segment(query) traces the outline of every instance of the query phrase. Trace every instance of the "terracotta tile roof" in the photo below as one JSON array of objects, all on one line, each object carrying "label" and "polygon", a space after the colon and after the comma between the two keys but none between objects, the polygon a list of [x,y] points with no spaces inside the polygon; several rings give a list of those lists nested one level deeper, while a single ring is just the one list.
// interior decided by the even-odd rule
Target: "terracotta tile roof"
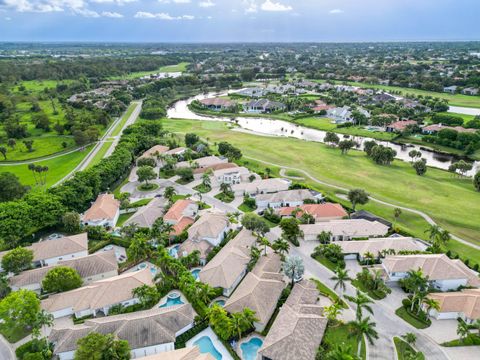
[{"label": "terracotta tile roof", "polygon": [[389,272],[406,272],[410,270],[422,269],[424,276],[428,276],[430,280],[461,279],[468,279],[468,286],[480,286],[480,280],[477,274],[464,265],[461,261],[457,260],[457,261],[449,259],[445,254],[431,254],[425,255],[404,255],[386,256],[382,263],[385,268]]},{"label": "terracotta tile roof", "polygon": [[83,221],[93,221],[105,219],[113,219],[120,207],[120,202],[114,198],[114,194],[100,194],[92,205],[85,213],[83,217]]},{"label": "terracotta tile roof", "polygon": [[274,312],[277,302],[285,286],[283,280],[283,275],[279,273],[281,266],[281,262],[279,254],[271,253],[266,256],[261,256],[252,272],[249,272],[227,301],[224,308],[231,313],[242,311],[246,306],[255,312],[260,324],[266,324]]},{"label": "terracotta tile roof", "polygon": [[169,148],[168,146],[160,145],[156,145],[151,148],[145,151],[140,157],[141,158],[153,157],[157,154],[162,154],[167,152],[168,150],[169,152]]},{"label": "terracotta tile roof", "polygon": [[49,336],[49,340],[55,344],[54,353],[57,354],[69,351],[74,351],[77,347],[77,341],[90,332],[97,332],[103,334],[112,334],[116,337],[123,340],[127,340],[132,350],[166,343],[174,342],[176,338],[176,333],[194,322],[195,312],[190,304],[184,304],[180,305],[163,308],[156,307],[149,310],[111,316],[87,320],[84,324],[71,326],[66,328],[54,328]]},{"label": "terracotta tile roof", "polygon": [[323,315],[323,308],[331,304],[329,300],[319,294],[314,283],[307,280],[303,280],[295,285],[285,304],[281,308],[279,313],[265,339],[259,353],[262,357],[278,360],[291,360],[293,353],[297,359],[314,359],[318,348],[322,340],[328,321]]},{"label": "terracotta tile roof", "polygon": [[59,266],[66,266],[75,269],[83,279],[93,276],[119,270],[114,250],[94,254],[87,256],[64,261],[59,261],[56,265],[39,268],[22,272],[18,275],[14,276],[9,279],[11,286],[20,287],[36,284],[41,284],[42,280],[50,270]]},{"label": "terracotta tile roof", "polygon": [[208,284],[213,287],[220,287],[226,289],[231,287],[246,268],[250,260],[250,252],[257,239],[252,233],[252,232],[244,228],[238,233],[236,237],[228,242],[204,268],[200,271],[199,276],[201,281]]},{"label": "terracotta tile roof", "polygon": [[133,299],[132,290],[143,285],[153,285],[152,275],[149,268],[135,272],[125,273],[118,276],[94,282],[86,286],[76,289],[51,296],[41,302],[42,308],[49,312],[53,312],[67,308],[73,308],[73,312],[89,309],[98,309],[103,307],[120,303],[128,300]]},{"label": "terracotta tile roof", "polygon": [[470,319],[480,319],[480,289],[466,289],[459,292],[435,293],[430,293],[427,297],[437,300],[439,302],[440,308],[439,312],[457,312],[465,314],[466,317]]},{"label": "terracotta tile roof", "polygon": [[[322,204],[305,204],[298,207],[301,211],[297,213],[297,217],[301,216],[303,212],[311,215],[317,219],[326,218],[342,218],[349,215],[340,204],[334,203],[324,203]],[[283,207],[278,210],[280,216],[289,216],[298,208],[294,207]]]},{"label": "terracotta tile roof", "polygon": [[176,223],[173,227],[173,232],[170,234],[177,236],[181,234],[186,228],[194,223],[194,219],[193,219],[189,217],[182,217],[180,221]]},{"label": "terracotta tile roof", "polygon": [[396,130],[401,131],[405,130],[408,125],[414,125],[418,124],[417,121],[411,120],[405,120],[403,121],[397,121],[386,126],[387,128],[391,128]]},{"label": "terracotta tile roof", "polygon": [[176,222],[181,220],[184,212],[187,207],[196,203],[191,200],[187,199],[180,199],[175,202],[170,208],[164,216],[163,219],[167,221],[174,221]]},{"label": "terracotta tile roof", "polygon": [[402,250],[419,251],[425,250],[426,246],[419,243],[416,239],[409,237],[390,237],[386,238],[375,238],[367,240],[349,241],[345,241],[333,242],[342,248],[342,252],[348,254],[353,254],[355,253],[363,255],[369,252],[376,255],[384,250],[394,249],[397,252]]},{"label": "terracotta tile roof", "polygon": [[164,352],[157,354],[141,358],[143,360],[216,360],[210,353],[203,353],[205,354],[200,353],[199,347],[195,346],[193,347],[188,347],[171,351]]},{"label": "terracotta tile roof", "polygon": [[230,169],[238,167],[239,166],[233,163],[220,163],[218,164],[217,164],[200,168],[197,168],[193,170],[194,174],[198,174],[203,173],[210,170],[214,171],[224,169]]}]

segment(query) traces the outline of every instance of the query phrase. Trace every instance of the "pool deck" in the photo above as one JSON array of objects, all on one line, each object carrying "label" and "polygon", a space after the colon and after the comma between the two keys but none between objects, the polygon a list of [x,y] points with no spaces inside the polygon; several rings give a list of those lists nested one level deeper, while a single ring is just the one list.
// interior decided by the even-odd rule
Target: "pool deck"
[{"label": "pool deck", "polygon": [[[236,345],[235,351],[240,358],[243,359],[243,356],[242,351],[240,346],[245,342],[251,341],[249,340],[252,338],[258,338],[262,340],[262,343],[265,339],[265,337],[258,333],[255,332],[250,334],[246,337],[241,339]],[[257,352],[257,358],[255,359],[259,360],[260,358],[259,354]]]},{"label": "pool deck", "polygon": [[234,360],[228,351],[220,341],[217,336],[210,327],[209,327],[204,330],[189,340],[187,341],[186,346],[194,346],[193,343],[200,338],[204,336],[206,336],[210,338],[218,352],[222,354],[222,360]]},{"label": "pool deck", "polygon": [[127,259],[126,250],[125,248],[120,246],[114,245],[108,245],[103,248],[95,252],[96,253],[100,253],[106,251],[108,251],[104,249],[111,246],[114,251],[115,249],[115,253],[117,260],[117,262],[120,262],[120,256],[122,256],[124,257],[124,261]]},{"label": "pool deck", "polygon": [[209,307],[210,307],[217,302],[217,301],[222,300],[226,302],[228,299],[228,298],[222,295],[223,296],[220,296],[214,299],[210,302]]},{"label": "pool deck", "polygon": [[168,296],[173,293],[181,294],[180,295],[180,297],[183,302],[183,303],[187,304],[189,303],[185,296],[184,295],[180,290],[171,290],[168,294],[161,298],[159,302],[154,306],[157,307],[158,307],[164,304],[168,300]]}]

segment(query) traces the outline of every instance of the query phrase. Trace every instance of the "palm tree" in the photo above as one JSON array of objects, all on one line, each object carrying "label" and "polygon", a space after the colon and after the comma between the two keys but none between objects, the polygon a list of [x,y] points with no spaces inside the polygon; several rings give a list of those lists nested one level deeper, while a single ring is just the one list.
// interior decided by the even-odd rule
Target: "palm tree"
[{"label": "palm tree", "polygon": [[261,235],[258,239],[258,240],[263,247],[264,251],[264,254],[266,257],[267,253],[267,248],[270,247],[271,247],[271,243],[269,241],[266,237],[261,237]]},{"label": "palm tree", "polygon": [[439,301],[431,298],[426,297],[428,298],[423,299],[423,303],[425,306],[425,310],[428,315],[431,310],[435,310],[437,311],[441,308],[440,307]]},{"label": "palm tree", "polygon": [[351,336],[357,337],[358,339],[357,356],[360,356],[362,349],[362,338],[365,337],[372,346],[374,342],[373,340],[379,338],[378,334],[375,329],[376,324],[372,321],[370,321],[370,317],[367,317],[363,319],[358,319],[354,321],[349,322],[351,330]]},{"label": "palm tree", "polygon": [[479,334],[478,332],[478,336],[480,336],[480,319],[478,319],[472,324],[471,324],[474,328],[478,330]]},{"label": "palm tree", "polygon": [[332,234],[330,231],[326,232],[327,231],[322,231],[321,233],[317,235],[317,240],[322,244],[328,244],[330,241]]},{"label": "palm tree", "polygon": [[340,315],[343,310],[343,309],[339,304],[335,302],[330,305],[325,307],[323,312],[329,321],[334,322],[336,321],[338,316]]},{"label": "palm tree", "polygon": [[398,219],[402,213],[402,210],[399,208],[395,208],[394,211],[394,222],[393,227],[395,228],[396,223],[398,220]]},{"label": "palm tree", "polygon": [[202,176],[202,185],[206,188],[211,188],[211,181],[210,177],[208,173],[204,173]]},{"label": "palm tree", "polygon": [[223,183],[220,185],[220,189],[223,194],[227,195],[232,192],[231,187],[230,185],[226,183]]},{"label": "palm tree", "polygon": [[428,233],[429,239],[433,242],[439,236],[441,231],[439,226],[435,224],[431,225],[430,226],[426,231],[425,229],[425,233]]},{"label": "palm tree", "polygon": [[439,239],[444,246],[451,238],[451,237],[450,233],[446,230],[442,230],[439,236]]},{"label": "palm tree", "polygon": [[273,246],[274,251],[278,253],[283,256],[287,253],[289,252],[289,248],[290,248],[289,242],[284,239],[284,238],[281,237],[274,241],[272,248]]},{"label": "palm tree", "polygon": [[176,194],[174,187],[170,186],[169,186],[165,188],[163,196],[171,202],[173,198]]},{"label": "palm tree", "polygon": [[360,321],[363,315],[363,309],[367,310],[369,313],[373,315],[373,311],[369,304],[373,303],[373,301],[357,289],[356,292],[356,296],[353,296],[345,295],[345,298],[350,301],[356,304],[356,317],[357,321]]},{"label": "palm tree", "polygon": [[468,326],[463,320],[459,320],[458,322],[457,331],[457,335],[459,335],[462,343],[470,334],[469,328]]},{"label": "palm tree", "polygon": [[409,345],[414,346],[415,343],[417,338],[415,334],[409,332],[402,336],[402,337]]},{"label": "palm tree", "polygon": [[342,294],[346,289],[346,282],[350,280],[352,280],[351,279],[348,274],[348,270],[340,267],[335,268],[335,275],[329,279],[336,281],[334,288],[336,291],[337,287],[341,290]]},{"label": "palm tree", "polygon": [[335,345],[334,349],[327,353],[325,359],[328,360],[360,360],[360,359],[357,355],[353,354],[352,353],[352,346],[343,342]]},{"label": "palm tree", "polygon": [[363,256],[366,261],[367,265],[369,265],[374,262],[375,256],[374,254],[370,252],[365,252]]}]

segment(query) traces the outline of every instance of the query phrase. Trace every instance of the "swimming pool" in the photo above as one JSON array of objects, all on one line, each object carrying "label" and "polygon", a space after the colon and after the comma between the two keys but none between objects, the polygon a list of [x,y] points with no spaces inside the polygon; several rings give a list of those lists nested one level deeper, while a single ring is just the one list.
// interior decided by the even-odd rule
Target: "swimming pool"
[{"label": "swimming pool", "polygon": [[168,251],[170,255],[171,256],[175,258],[177,258],[178,252],[178,250],[180,246],[179,244],[178,244],[174,246],[169,249]]},{"label": "swimming pool", "polygon": [[240,346],[242,353],[242,359],[245,360],[256,360],[258,351],[260,347],[261,347],[263,343],[262,339],[261,339],[257,337],[252,337],[249,341],[245,342],[243,342]]},{"label": "swimming pool", "polygon": [[147,266],[147,264],[146,263],[142,263],[140,264],[139,264],[137,268],[138,270],[142,270],[146,268]]},{"label": "swimming pool", "polygon": [[169,307],[171,306],[184,304],[184,303],[181,298],[181,295],[176,293],[172,293],[167,296],[167,299],[165,303],[159,306],[161,308]]},{"label": "swimming pool", "polygon": [[225,305],[226,301],[222,299],[220,300],[216,300],[215,303],[222,307]]},{"label": "swimming pool", "polygon": [[201,269],[194,269],[192,270],[191,271],[191,272],[195,279],[198,280],[199,278],[199,271],[200,273]]},{"label": "swimming pool", "polygon": [[193,344],[199,347],[201,353],[209,353],[217,360],[221,360],[222,356],[220,352],[216,349],[210,337],[206,336],[202,336],[202,337],[196,340]]}]

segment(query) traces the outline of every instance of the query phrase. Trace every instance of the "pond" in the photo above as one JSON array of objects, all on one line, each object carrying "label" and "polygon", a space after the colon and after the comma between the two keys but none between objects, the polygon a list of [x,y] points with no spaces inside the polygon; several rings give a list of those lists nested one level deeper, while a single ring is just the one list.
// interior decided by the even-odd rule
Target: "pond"
[{"label": "pond", "polygon": [[[258,135],[281,136],[290,137],[310,141],[323,142],[326,132],[297,125],[287,121],[257,117],[240,117],[231,118],[219,116],[211,117],[209,116],[196,114],[189,109],[188,105],[193,101],[215,96],[223,96],[227,92],[198,95],[185,100],[176,101],[168,110],[166,115],[170,118],[178,118],[208,121],[220,121],[234,123],[241,128]],[[406,145],[401,145],[386,141],[374,140],[379,144],[390,147],[397,152],[396,158],[408,162],[412,161],[408,154],[413,149],[420,151],[427,162],[428,167],[429,166],[447,170],[451,163],[458,160],[455,156],[436,152],[417,145],[410,144]],[[356,136],[352,138],[359,144],[358,149],[363,151],[363,146],[365,142],[373,139],[365,137]],[[475,162],[472,170],[467,175],[472,176],[480,167],[479,162]]]}]

